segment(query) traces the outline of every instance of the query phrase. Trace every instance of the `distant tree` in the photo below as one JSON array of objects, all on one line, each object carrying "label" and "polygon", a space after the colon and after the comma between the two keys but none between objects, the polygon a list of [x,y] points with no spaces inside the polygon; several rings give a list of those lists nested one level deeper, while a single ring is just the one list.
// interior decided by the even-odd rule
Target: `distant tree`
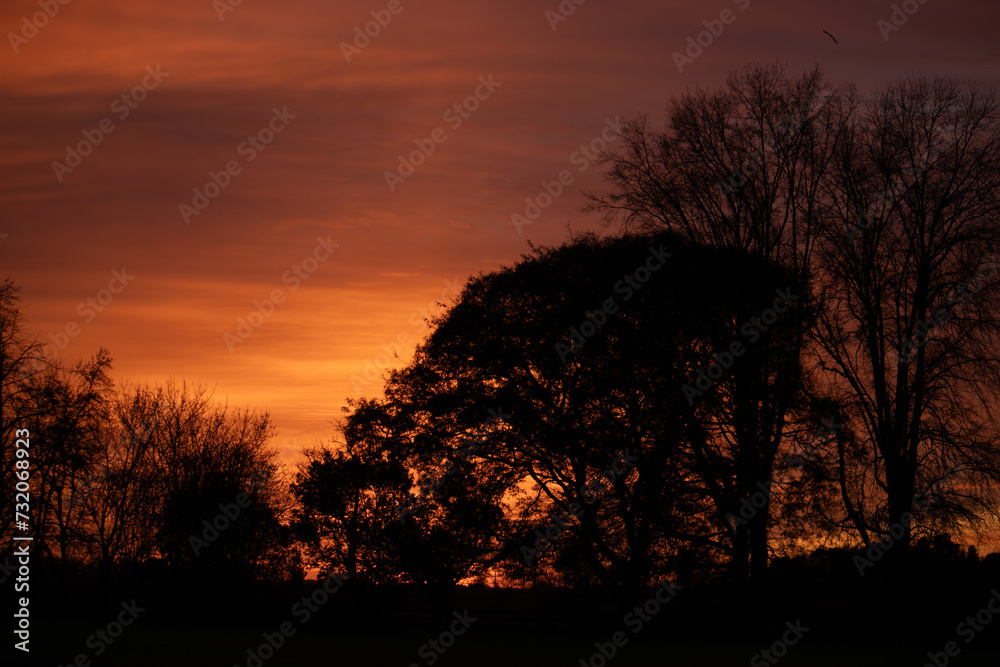
[{"label": "distant tree", "polygon": [[[90,361],[67,368],[58,357],[46,353],[45,347],[27,335],[20,304],[19,289],[11,280],[5,280],[0,286],[0,454],[5,466],[14,468],[15,431],[25,429],[29,434],[27,469],[30,474],[30,516],[27,522],[36,552],[58,563],[57,579],[61,593],[65,593],[67,575],[72,564],[79,561],[87,551],[82,507],[73,501],[81,480],[96,454],[106,415],[105,409],[112,387],[110,378],[111,356],[102,348]],[[0,498],[10,500],[3,505],[13,508],[12,485],[7,485],[0,493]],[[3,519],[3,535],[10,537],[12,513]]]},{"label": "distant tree", "polygon": [[75,501],[81,491],[82,481],[98,455],[103,431],[107,423],[107,407],[114,387],[110,378],[111,357],[106,350],[102,349],[87,364],[79,363],[71,370],[67,370],[56,360],[43,371],[31,375],[27,382],[39,414],[28,422],[36,446],[32,451],[31,464],[37,485],[32,502],[36,549],[59,561],[59,583],[64,590],[71,562],[79,562],[87,553],[85,508]]},{"label": "distant tree", "polygon": [[[165,387],[114,386],[108,376],[112,357],[102,348],[90,361],[68,368],[25,333],[17,287],[7,279],[0,289],[0,455],[12,467],[15,428],[30,431],[31,527],[36,551],[59,563],[59,584],[64,591],[67,573],[74,565],[95,563],[106,589],[113,575],[124,566],[160,557],[177,570],[220,577],[283,579],[299,577],[303,573],[287,522],[292,502],[275,453],[266,446],[275,432],[268,415],[216,405],[206,391],[168,383]],[[11,513],[0,525],[9,538],[13,527]],[[4,486],[0,498],[11,500],[11,486]]]},{"label": "distant tree", "polygon": [[504,517],[499,501],[504,489],[487,490],[482,476],[471,474],[472,464],[468,450],[450,460],[442,439],[432,455],[430,448],[415,447],[411,439],[428,440],[428,431],[415,428],[409,416],[397,403],[361,400],[352,403],[350,413],[340,426],[344,444],[338,449],[308,450],[294,489],[301,505],[298,526],[311,556],[310,564],[323,570],[342,569],[357,581],[378,584],[397,582],[415,583],[429,587],[443,601],[460,580],[484,573],[503,551]]},{"label": "distant tree", "polygon": [[409,478],[394,436],[394,429],[385,423],[387,415],[373,401],[359,401],[354,407],[350,427],[340,426],[345,438],[340,449],[316,448],[303,450],[305,458],[291,487],[299,505],[295,515],[294,527],[305,547],[306,565],[325,571],[343,571],[355,582],[381,584],[399,581],[400,574],[398,540],[401,534],[398,510],[409,489]]},{"label": "distant tree", "polygon": [[107,419],[99,441],[101,448],[80,477],[77,487],[70,499],[70,504],[83,508],[86,518],[85,530],[90,553],[89,560],[96,564],[104,585],[108,586],[115,568],[124,564],[141,562],[155,555],[156,523],[161,500],[153,464],[155,437],[165,419],[161,398],[155,391],[144,387],[124,387],[117,389],[106,414]]},{"label": "distant tree", "polygon": [[[129,405],[160,412],[141,415],[146,421],[151,417],[157,425],[145,450],[150,457],[147,473],[158,497],[155,540],[157,553],[175,568],[208,576],[237,579],[287,579],[298,575],[298,564],[287,522],[292,505],[274,451],[267,447],[275,432],[268,413],[236,409],[214,402],[204,388],[189,389],[170,382],[165,387],[128,389]],[[129,424],[139,422],[138,415],[129,415]]]},{"label": "distant tree", "polygon": [[74,501],[85,508],[92,561],[96,563],[106,585],[113,573],[125,565],[161,558],[174,572],[221,580],[288,579],[300,574],[286,522],[290,504],[273,451],[266,447],[274,431],[267,414],[233,409],[213,402],[204,388],[189,389],[169,382],[164,386],[122,385],[115,394],[101,440],[100,450],[82,480]]},{"label": "distant tree", "polygon": [[[15,431],[28,427],[27,421],[42,415],[27,382],[29,366],[41,357],[42,345],[25,333],[24,317],[21,311],[20,289],[11,279],[5,279],[0,285],[0,458],[6,471],[14,468]],[[3,539],[3,552],[8,555],[11,551],[11,537],[14,527],[14,514],[8,511],[0,520],[0,535]],[[0,485],[0,500],[3,507],[13,507],[14,491],[12,484]]]}]

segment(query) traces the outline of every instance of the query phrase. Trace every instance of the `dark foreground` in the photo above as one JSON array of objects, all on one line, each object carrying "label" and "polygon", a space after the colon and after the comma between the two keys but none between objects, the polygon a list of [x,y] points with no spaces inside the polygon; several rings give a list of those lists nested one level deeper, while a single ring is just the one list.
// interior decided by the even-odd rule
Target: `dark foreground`
[{"label": "dark foreground", "polygon": [[[473,586],[444,591],[405,586],[375,587],[352,581],[319,583],[243,584],[211,577],[200,580],[162,575],[109,583],[81,576],[60,588],[49,575],[32,579],[30,656],[5,646],[0,665],[171,667],[303,667],[344,665],[364,667],[520,667],[773,666],[1000,666],[1000,560],[991,556],[983,561],[913,572],[904,578],[885,567],[860,576],[846,556],[829,566],[801,568],[777,561],[770,584],[763,590],[734,589],[721,581],[663,584],[622,600],[595,588],[557,588],[541,586],[518,590]],[[8,637],[16,620],[6,612]]]},{"label": "dark foreground", "polygon": [[[271,658],[258,663],[265,666],[326,667],[337,665],[365,667],[424,665],[483,667],[531,667],[578,666],[582,657],[597,667],[604,663],[592,657],[596,650],[593,641],[579,637],[550,637],[506,634],[487,630],[457,638],[456,643],[434,662],[418,653],[427,640],[427,635],[406,630],[394,636],[358,633],[350,635],[302,631],[293,636]],[[260,646],[261,635],[242,631],[172,627],[168,625],[148,624],[138,625],[91,663],[100,666],[186,667],[247,665],[246,646]],[[623,667],[703,667],[749,665],[761,649],[757,644],[727,645],[725,638],[695,643],[635,638],[605,664]],[[759,658],[755,664],[818,667],[921,665],[930,664],[927,654],[918,648],[820,645],[803,640],[775,664]],[[72,636],[92,632],[83,626],[61,628],[66,634],[58,643],[33,653],[43,664],[62,665],[87,646],[68,641]],[[951,663],[960,666],[995,666],[1000,664],[1000,649],[974,646],[966,648]],[[593,638],[605,642],[606,636]]]}]

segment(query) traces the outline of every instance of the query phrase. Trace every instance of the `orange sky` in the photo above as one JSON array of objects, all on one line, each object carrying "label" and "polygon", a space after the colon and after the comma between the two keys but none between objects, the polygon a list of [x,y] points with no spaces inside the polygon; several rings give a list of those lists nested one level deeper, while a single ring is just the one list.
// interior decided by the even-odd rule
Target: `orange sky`
[{"label": "orange sky", "polygon": [[[580,213],[582,190],[601,190],[600,174],[574,153],[604,130],[605,119],[645,113],[658,123],[669,99],[689,86],[715,86],[746,61],[786,61],[795,72],[820,64],[831,81],[872,85],[919,70],[997,82],[1000,60],[996,0],[927,1],[885,40],[876,22],[892,18],[891,2],[782,2],[759,0],[688,2],[587,0],[557,24],[545,11],[559,11],[557,0],[499,2],[414,0],[275,3],[247,0],[218,17],[223,0],[154,2],[70,0],[33,33],[21,18],[41,11],[37,2],[15,0],[0,7],[5,43],[1,48],[0,275],[21,284],[29,326],[45,340],[70,326],[63,357],[72,362],[106,345],[115,357],[115,377],[152,383],[173,376],[214,386],[217,398],[269,409],[280,431],[277,442],[290,462],[300,447],[327,439],[346,397],[379,393],[379,382],[351,382],[400,338],[406,354],[426,331],[419,321],[470,275],[515,262],[532,242],[559,243],[568,230],[600,229],[596,216]],[[510,218],[564,169],[573,171],[573,184],[519,234]],[[681,73],[671,56],[728,8],[732,21]],[[282,303],[231,352],[224,337],[277,289]],[[197,215],[184,215],[179,207],[229,164],[228,184]],[[435,149],[404,183],[385,181],[418,139]],[[389,21],[348,63],[342,47],[374,13]],[[101,141],[70,171],[52,164],[67,161],[66,145],[87,142],[84,133]],[[258,150],[243,142],[273,121],[275,109],[295,116],[273,122],[273,141]],[[445,113],[479,90],[466,117]],[[315,252],[326,261],[306,261],[302,280],[293,268]],[[109,285],[113,270],[135,276]],[[319,237],[340,247],[316,250]]]}]

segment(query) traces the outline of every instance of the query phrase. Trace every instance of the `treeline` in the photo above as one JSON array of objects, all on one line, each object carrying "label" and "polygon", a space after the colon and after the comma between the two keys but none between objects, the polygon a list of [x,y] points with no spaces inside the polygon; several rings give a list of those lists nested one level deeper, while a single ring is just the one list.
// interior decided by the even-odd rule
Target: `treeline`
[{"label": "treeline", "polygon": [[750,66],[732,75],[723,89],[692,91],[671,102],[662,132],[641,118],[625,123],[618,151],[602,156],[610,192],[589,199],[617,234],[575,236],[558,248],[537,248],[513,267],[472,278],[408,366],[388,375],[383,398],[356,400],[345,420],[340,447],[312,452],[296,486],[308,562],[384,582],[415,579],[447,586],[466,578],[573,586],[599,585],[630,599],[662,577],[690,584],[725,580],[760,591],[776,558],[804,556],[820,547],[850,549],[857,577],[893,576],[898,587],[913,583],[911,547],[980,539],[997,530],[1000,453],[996,413],[1000,376],[997,242],[1000,238],[1000,104],[994,91],[948,79],[911,78],[868,93],[827,84],[818,70],[790,78],[781,67]]},{"label": "treeline", "polygon": [[[882,580],[911,590],[920,563],[976,564],[979,554],[955,544],[997,532],[1000,451],[996,410],[1000,379],[1000,293],[993,251],[1000,236],[1000,105],[994,93],[954,81],[913,78],[868,94],[827,85],[818,71],[791,78],[780,67],[747,67],[719,90],[690,92],[672,102],[662,132],[640,118],[623,125],[619,152],[603,155],[610,193],[590,198],[590,208],[603,212],[614,234],[574,236],[558,247],[535,248],[513,266],[471,278],[408,365],[387,375],[382,396],[352,398],[331,445],[306,450],[296,473],[282,471],[267,443],[275,433],[267,414],[219,406],[201,389],[112,385],[107,351],[70,369],[44,359],[38,344],[24,334],[15,287],[8,280],[0,294],[0,445],[5,463],[13,464],[13,429],[28,428],[39,446],[32,449],[32,520],[39,550],[64,578],[83,567],[108,580],[139,564],[182,577],[216,581],[294,581],[307,568],[345,574],[356,591],[418,586],[443,607],[460,581],[519,587],[601,590],[625,605],[664,580],[709,589],[720,584],[756,596],[776,573],[786,582],[804,567],[836,581],[848,562],[856,581]],[[4,516],[5,544],[14,527]]]},{"label": "treeline", "polygon": [[[236,581],[302,578],[302,566],[287,525],[290,502],[286,479],[268,442],[276,434],[268,414],[236,409],[214,402],[206,390],[168,382],[165,386],[115,385],[109,377],[112,359],[103,348],[89,360],[68,368],[25,333],[17,287],[9,279],[0,286],[0,449],[7,469],[15,469],[15,431],[26,429],[30,445],[26,459],[30,490],[28,528],[20,531],[14,524],[14,484],[3,485],[3,506],[12,510],[3,516],[4,543],[10,545],[12,533],[31,536],[36,585],[54,577],[61,589],[83,570],[100,580],[103,589],[121,587],[120,575],[139,564],[155,562],[159,568],[182,576]],[[9,548],[5,550],[4,566],[12,564]]]}]

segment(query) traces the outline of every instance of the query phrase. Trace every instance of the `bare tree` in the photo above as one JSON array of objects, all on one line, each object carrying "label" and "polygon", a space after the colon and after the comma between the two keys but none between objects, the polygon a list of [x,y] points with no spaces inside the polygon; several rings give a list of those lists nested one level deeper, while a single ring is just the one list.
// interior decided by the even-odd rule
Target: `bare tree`
[{"label": "bare tree", "polygon": [[[105,416],[104,407],[112,385],[108,374],[111,364],[110,354],[103,348],[90,360],[67,369],[58,358],[43,353],[44,347],[25,333],[17,287],[9,279],[0,286],[0,452],[8,463],[16,429],[26,429],[30,435],[27,461],[30,469],[30,518],[28,522],[34,539],[34,548],[39,554],[58,563],[58,580],[60,591],[65,592],[67,571],[72,561],[78,561],[86,551],[81,507],[72,501],[80,479],[92,462]],[[4,534],[8,534],[10,516],[4,520]],[[0,494],[3,499],[9,491],[8,486]]]},{"label": "bare tree", "polygon": [[102,349],[88,363],[79,363],[71,370],[66,370],[57,362],[42,372],[33,375],[29,383],[39,415],[31,421],[36,445],[33,452],[33,463],[37,484],[33,498],[33,516],[36,529],[36,549],[59,561],[59,585],[64,592],[71,563],[80,561],[86,552],[85,515],[81,506],[75,501],[81,481],[99,453],[102,434],[107,423],[107,406],[112,390],[112,382],[108,374],[112,361],[106,349]]},{"label": "bare tree", "polygon": [[[119,389],[102,442],[102,449],[89,474],[80,499],[88,511],[93,555],[106,582],[118,566],[159,557],[176,570],[239,578],[286,578],[295,574],[296,559],[289,549],[290,535],[283,525],[291,505],[274,452],[266,447],[274,432],[268,414],[230,409],[213,401],[205,388],[190,388],[170,382],[163,386],[125,385]],[[220,519],[224,505],[231,514]]]},{"label": "bare tree", "polygon": [[[996,484],[1000,479],[1000,451],[995,410],[1000,381],[1000,316],[1000,265],[995,252],[1000,233],[1000,104],[994,92],[947,79],[912,77],[863,99],[853,95],[843,122],[835,166],[829,173],[823,197],[825,218],[818,268],[824,307],[814,346],[815,367],[831,398],[843,407],[851,436],[863,445],[858,463],[840,474],[846,517],[865,543],[888,536],[890,526],[899,526],[894,554],[904,555],[910,542],[914,496],[940,481],[945,491],[934,515],[953,529],[974,527],[991,515],[996,518]],[[840,452],[842,466],[850,459]]]},{"label": "bare tree", "polygon": [[[5,279],[0,285],[0,460],[6,469],[13,468],[15,435],[15,430],[28,428],[28,420],[36,418],[41,414],[29,386],[30,368],[41,359],[42,345],[26,334],[21,310],[20,289],[9,279]],[[4,553],[9,554],[14,515],[9,513],[0,520],[0,536],[5,541]],[[12,485],[3,485],[0,489],[0,500],[3,507],[13,507]]]},{"label": "bare tree", "polygon": [[119,388],[108,413],[99,453],[80,481],[72,502],[85,508],[88,520],[86,525],[91,551],[88,558],[97,565],[106,584],[115,566],[125,562],[139,562],[155,553],[156,516],[160,501],[153,467],[155,438],[165,418],[161,397],[147,387]]}]

